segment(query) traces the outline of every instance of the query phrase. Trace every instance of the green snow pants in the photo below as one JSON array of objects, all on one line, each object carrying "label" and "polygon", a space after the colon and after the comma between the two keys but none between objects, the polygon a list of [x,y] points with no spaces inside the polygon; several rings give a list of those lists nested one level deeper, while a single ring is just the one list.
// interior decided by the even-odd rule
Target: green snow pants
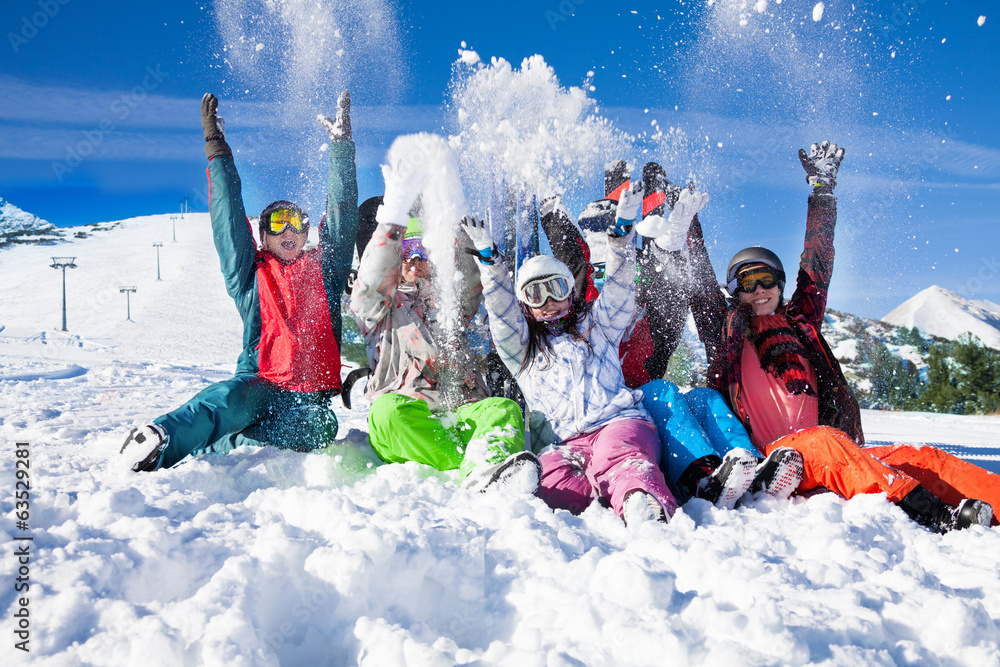
[{"label": "green snow pants", "polygon": [[304,451],[322,448],[334,441],[338,428],[336,416],[328,406],[334,392],[299,393],[282,388],[256,375],[239,375],[231,379],[208,386],[179,408],[154,420],[154,424],[164,427],[169,441],[161,456],[158,469],[173,466],[187,456],[214,452],[223,453],[242,445],[267,446]]},{"label": "green snow pants", "polygon": [[426,401],[395,393],[388,393],[375,400],[368,414],[369,442],[381,459],[387,462],[417,461],[443,471],[459,468],[463,481],[478,464],[492,465],[501,462],[512,454],[524,451],[524,428],[521,408],[512,400],[501,398],[488,398],[461,406],[452,413],[434,414],[430,409]]}]

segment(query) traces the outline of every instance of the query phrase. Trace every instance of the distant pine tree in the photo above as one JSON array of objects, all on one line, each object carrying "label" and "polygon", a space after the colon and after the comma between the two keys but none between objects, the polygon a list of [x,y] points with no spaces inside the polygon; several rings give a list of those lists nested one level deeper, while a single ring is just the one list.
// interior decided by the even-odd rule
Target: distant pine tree
[{"label": "distant pine tree", "polygon": [[944,412],[958,414],[991,414],[1000,409],[1000,352],[982,345],[978,338],[966,333],[956,341],[935,345],[929,349],[927,388],[918,402],[920,408],[934,412]]}]

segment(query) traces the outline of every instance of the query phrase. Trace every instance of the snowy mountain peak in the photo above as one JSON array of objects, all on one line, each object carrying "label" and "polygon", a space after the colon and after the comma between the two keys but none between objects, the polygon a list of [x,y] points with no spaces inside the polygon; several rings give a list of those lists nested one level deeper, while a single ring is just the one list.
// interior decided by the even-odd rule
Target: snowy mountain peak
[{"label": "snowy mountain peak", "polygon": [[882,318],[886,323],[911,328],[916,326],[921,332],[952,340],[965,333],[971,333],[980,339],[987,346],[1000,349],[1000,305],[984,300],[971,301],[942,287],[934,285],[920,292],[909,299]]},{"label": "snowy mountain peak", "polygon": [[0,234],[8,235],[29,232],[37,232],[48,231],[54,228],[53,224],[19,208],[0,196]]}]

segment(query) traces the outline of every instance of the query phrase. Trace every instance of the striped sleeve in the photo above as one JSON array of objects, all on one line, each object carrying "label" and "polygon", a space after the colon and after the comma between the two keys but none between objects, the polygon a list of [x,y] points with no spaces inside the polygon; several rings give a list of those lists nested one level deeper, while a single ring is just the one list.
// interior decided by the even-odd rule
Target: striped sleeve
[{"label": "striped sleeve", "polygon": [[494,265],[479,265],[482,278],[485,303],[491,335],[500,358],[513,375],[518,375],[525,359],[528,343],[528,331],[524,316],[515,295],[512,280],[505,264],[498,260]]}]

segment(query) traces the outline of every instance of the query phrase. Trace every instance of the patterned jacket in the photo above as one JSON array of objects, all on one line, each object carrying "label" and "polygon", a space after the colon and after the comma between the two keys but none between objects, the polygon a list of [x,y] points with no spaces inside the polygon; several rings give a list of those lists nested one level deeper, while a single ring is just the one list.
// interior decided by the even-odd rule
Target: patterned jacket
[{"label": "patterned jacket", "polygon": [[[860,445],[864,444],[859,407],[849,387],[838,362],[821,333],[835,253],[833,243],[837,217],[836,198],[833,194],[814,194],[809,197],[805,243],[799,266],[796,289],[788,303],[781,308],[805,349],[817,375],[819,402],[819,424],[835,427],[845,432]],[[688,242],[698,289],[697,304],[691,304],[709,358],[708,385],[725,395],[749,432],[753,427],[741,395],[741,357],[751,308],[731,298],[728,303],[719,289],[707,255],[699,226],[694,223]],[[728,389],[736,384],[735,401]]]},{"label": "patterned jacket", "polygon": [[[450,351],[445,360],[441,354],[439,340],[443,336],[437,329],[437,310],[431,286],[425,281],[401,284],[402,241],[391,237],[394,225],[379,224],[364,251],[352,289],[350,308],[364,337],[369,365],[374,371],[368,382],[367,396],[372,403],[381,395],[392,392],[426,400],[432,409],[447,408],[482,399],[488,395],[465,336],[459,335],[458,348]],[[466,323],[474,316],[482,300],[482,286],[472,258],[459,249],[457,253],[458,271],[461,275],[458,284],[458,302],[462,321]],[[467,247],[472,247],[464,232],[459,232]],[[448,382],[441,382],[445,375],[449,376]]]},{"label": "patterned jacket", "polygon": [[528,329],[507,268],[502,262],[480,266],[491,334],[500,358],[516,379],[531,410],[544,415],[556,438],[563,439],[593,430],[616,419],[627,418],[650,419],[641,405],[642,391],[629,389],[625,384],[618,355],[618,346],[635,310],[634,287],[635,279],[634,234],[618,239],[610,239],[604,289],[581,324],[581,330],[589,332],[586,341],[576,341],[564,333],[552,339],[548,362],[540,352],[528,364],[524,364],[528,346]]}]

